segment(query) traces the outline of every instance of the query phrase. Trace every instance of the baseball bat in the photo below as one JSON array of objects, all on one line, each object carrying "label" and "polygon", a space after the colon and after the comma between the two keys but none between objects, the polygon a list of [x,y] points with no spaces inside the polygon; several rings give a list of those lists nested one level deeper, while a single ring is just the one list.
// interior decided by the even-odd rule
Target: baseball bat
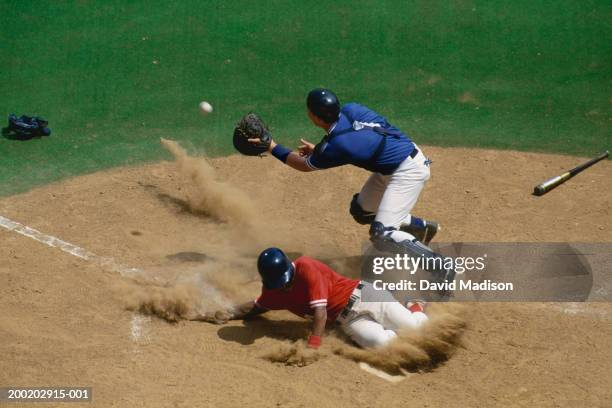
[{"label": "baseball bat", "polygon": [[576,175],[600,161],[608,157],[609,155],[609,151],[605,151],[599,155],[576,167],[558,176],[553,177],[534,187],[533,194],[537,196],[542,196],[556,187],[562,184]]}]

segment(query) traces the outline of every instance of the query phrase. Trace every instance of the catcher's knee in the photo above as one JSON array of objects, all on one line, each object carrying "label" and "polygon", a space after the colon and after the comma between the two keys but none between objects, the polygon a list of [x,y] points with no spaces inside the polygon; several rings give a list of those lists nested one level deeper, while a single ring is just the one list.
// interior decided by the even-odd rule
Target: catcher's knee
[{"label": "catcher's knee", "polygon": [[366,211],[362,208],[358,202],[359,192],[353,196],[350,205],[350,214],[354,217],[355,221],[362,225],[367,225],[372,223],[375,219],[376,213]]}]

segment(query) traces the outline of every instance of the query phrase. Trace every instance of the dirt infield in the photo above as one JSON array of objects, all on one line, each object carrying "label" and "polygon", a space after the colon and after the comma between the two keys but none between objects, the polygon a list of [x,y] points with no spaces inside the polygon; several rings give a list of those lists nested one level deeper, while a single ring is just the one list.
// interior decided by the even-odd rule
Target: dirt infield
[{"label": "dirt infield", "polygon": [[[228,203],[239,216],[223,219],[224,212],[211,214],[206,198],[194,193],[194,179],[179,173],[177,163],[166,162],[87,175],[0,200],[1,215],[124,264],[142,269],[147,277],[134,280],[0,227],[0,311],[0,350],[1,358],[0,386],[93,386],[94,403],[82,406],[270,407],[345,406],[603,406],[612,399],[609,387],[612,358],[612,306],[605,304],[469,304],[462,315],[467,325],[460,346],[450,359],[430,372],[414,374],[394,385],[359,369],[354,361],[329,351],[343,342],[337,337],[325,341],[323,357],[305,367],[289,366],[264,358],[280,346],[307,336],[308,324],[285,313],[273,313],[266,319],[220,326],[180,320],[192,308],[254,297],[259,289],[253,262],[258,251],[268,245],[282,246],[286,251],[334,260],[359,255],[368,228],[354,223],[347,211],[349,201],[367,177],[365,172],[348,167],[305,175],[285,168],[275,160],[233,156],[209,161],[223,182],[246,192],[248,217],[244,218],[243,203]],[[443,224],[438,241],[537,241],[612,242],[612,163],[606,160],[540,199],[530,195],[533,185],[580,162],[572,157],[482,150],[429,148],[424,149],[433,160],[432,176],[414,212]],[[168,313],[177,323],[132,313],[145,302]],[[354,274],[345,264],[337,265],[343,273]],[[163,284],[153,287],[148,279],[156,279]],[[263,224],[250,217],[265,217]],[[202,292],[212,284],[215,292]]]}]

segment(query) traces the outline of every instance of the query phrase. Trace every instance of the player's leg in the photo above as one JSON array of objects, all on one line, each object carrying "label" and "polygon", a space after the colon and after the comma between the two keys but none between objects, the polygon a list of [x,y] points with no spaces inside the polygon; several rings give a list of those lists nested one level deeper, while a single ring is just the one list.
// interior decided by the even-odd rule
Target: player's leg
[{"label": "player's leg", "polygon": [[[439,226],[437,222],[420,218],[412,215],[412,210],[423,188],[425,183],[430,177],[430,161],[422,152],[422,150],[415,146],[419,150],[411,163],[415,168],[411,168],[407,163],[400,167],[391,181],[401,186],[407,186],[406,191],[400,191],[399,194],[408,197],[405,208],[403,209],[406,213],[406,217],[397,228],[414,236],[421,242],[427,246],[439,230]],[[417,184],[417,188],[412,187],[415,182]]]},{"label": "player's leg", "polygon": [[[375,172],[369,177],[359,193],[354,195],[350,205],[350,213],[357,222],[363,225],[368,225],[372,223],[380,212],[389,212],[392,214],[383,214],[381,218],[393,220],[395,227],[412,235],[422,242],[428,244],[439,229],[437,223],[425,220],[411,215],[411,211],[415,204],[426,181],[429,177],[429,169],[424,155],[420,151],[415,158],[408,158],[393,175],[383,175]],[[421,160],[423,166],[416,166]],[[389,190],[390,183],[394,186]]]},{"label": "player's leg", "polygon": [[380,201],[371,232],[377,232],[375,223],[384,227],[384,235],[388,237],[392,237],[394,241],[400,243],[407,240],[412,241],[416,238],[414,235],[399,229],[405,225],[415,223],[422,225],[423,221],[412,216],[411,212],[426,182],[430,176],[429,166],[425,162],[425,158],[420,151],[414,159],[410,158],[406,159],[394,173],[390,176],[387,184]]},{"label": "player's leg", "polygon": [[383,315],[382,324],[384,328],[393,330],[395,331],[401,329],[414,329],[418,328],[428,321],[428,317],[424,312],[421,306],[412,311],[407,308],[398,302],[385,302],[383,309]]},{"label": "player's leg", "polygon": [[382,325],[367,314],[360,314],[346,322],[342,323],[341,328],[352,340],[360,346],[366,348],[376,348],[381,347],[387,344],[398,335],[392,330],[385,329]]},{"label": "player's leg", "polygon": [[422,303],[414,302],[409,309],[398,302],[391,292],[384,290],[377,290],[370,282],[362,282],[362,286],[360,294],[359,301],[354,303],[352,310],[357,314],[369,316],[382,325],[384,329],[396,331],[403,328],[411,329],[415,329],[419,327],[428,320],[423,309]]},{"label": "player's leg", "polygon": [[370,238],[378,250],[407,253],[411,256],[437,259],[438,260],[425,263],[431,266],[427,270],[433,273],[437,280],[442,281],[446,280],[453,281],[455,273],[452,269],[446,269],[442,267],[444,263],[442,257],[434,252],[427,246],[417,240],[415,236],[399,228],[407,222],[412,223],[413,218],[410,213],[430,175],[425,156],[420,151],[414,159],[407,159],[391,176],[380,203],[375,219],[370,228]]},{"label": "player's leg", "polygon": [[381,198],[376,217],[376,221],[383,223],[387,227],[392,227],[399,229],[404,226],[409,226],[416,230],[420,228],[424,229],[426,225],[426,221],[411,215],[412,210],[416,203],[423,189],[426,182],[430,177],[430,170],[426,158],[419,149],[419,153],[413,158],[407,158],[390,177],[384,192]]},{"label": "player's leg", "polygon": [[[393,227],[385,227],[380,221],[374,221],[370,228],[370,238],[375,248],[381,251],[395,253],[404,253],[411,257],[420,258],[424,259],[422,265],[423,269],[431,273],[437,282],[453,282],[456,274],[452,267],[446,267],[446,263],[444,257],[419,241],[413,236],[407,232],[398,230]],[[439,292],[444,295],[447,293],[443,290]]]}]

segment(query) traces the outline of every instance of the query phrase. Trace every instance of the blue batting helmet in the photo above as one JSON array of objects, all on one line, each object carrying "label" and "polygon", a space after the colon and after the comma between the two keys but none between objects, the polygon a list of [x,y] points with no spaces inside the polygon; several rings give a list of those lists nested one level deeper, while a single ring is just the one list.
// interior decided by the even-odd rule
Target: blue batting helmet
[{"label": "blue batting helmet", "polygon": [[261,276],[263,284],[266,289],[275,289],[280,288],[290,282],[294,275],[295,269],[290,259],[286,256],[282,250],[273,247],[265,250],[259,255],[258,262],[258,270]]}]

